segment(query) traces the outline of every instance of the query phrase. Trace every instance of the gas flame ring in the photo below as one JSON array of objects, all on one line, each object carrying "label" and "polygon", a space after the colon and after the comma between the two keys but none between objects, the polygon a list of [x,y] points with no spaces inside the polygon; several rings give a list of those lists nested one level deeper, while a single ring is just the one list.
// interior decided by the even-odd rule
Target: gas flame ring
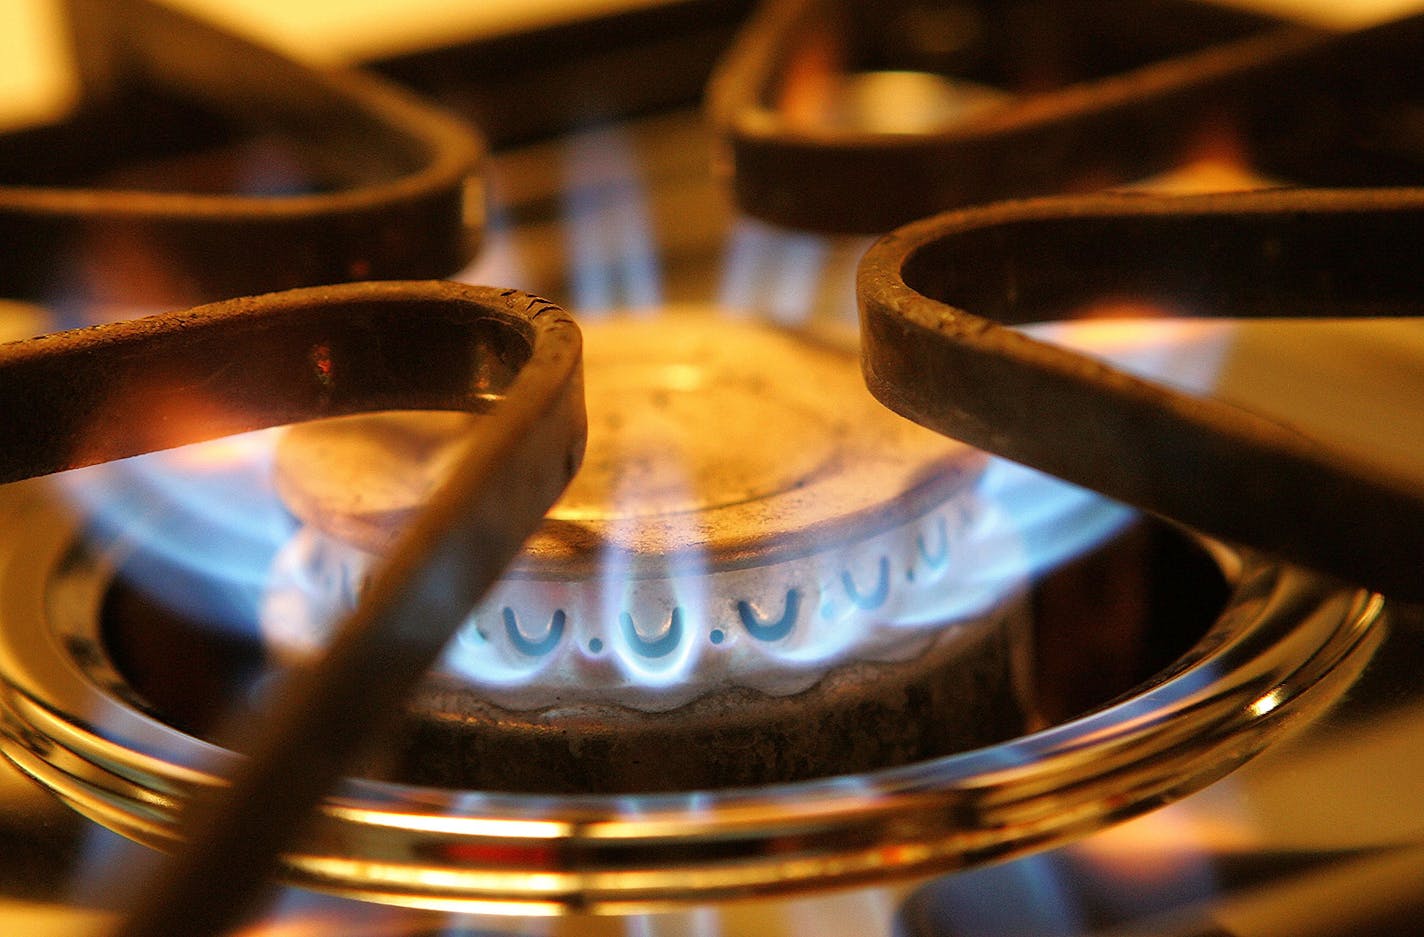
[{"label": "gas flame ring", "polygon": [[[896,418],[870,398],[857,374],[852,349],[732,316],[718,307],[686,306],[654,318],[612,317],[583,325],[590,453],[578,477],[452,644],[439,677],[428,679],[412,701],[398,754],[381,777],[437,786],[534,792],[639,792],[744,786],[871,770],[977,747],[1019,734],[1025,726],[1029,621],[1022,580],[1032,562],[1019,548],[1020,531],[979,493],[987,462],[981,454]],[[458,414],[388,414],[296,426],[276,446],[276,488],[304,526],[278,551],[257,619],[267,648],[296,661],[322,646],[329,622],[355,606],[384,534],[418,506],[423,489],[442,474],[444,440],[462,433]]]},{"label": "gas flame ring", "polygon": [[[293,883],[389,903],[512,914],[593,909],[612,912],[809,889],[956,868],[1037,849],[1182,796],[1223,775],[1266,746],[1287,724],[1328,706],[1350,682],[1378,644],[1381,600],[1297,569],[1212,547],[1233,575],[1232,600],[1208,633],[1172,666],[1128,697],[1078,719],[995,746],[889,770],[752,789],[633,796],[523,796],[350,781],[325,804],[309,838],[286,857],[285,877]],[[83,653],[94,649],[93,616],[83,614],[107,588],[101,560],[85,558],[73,524],[27,485],[5,491],[5,520],[36,532],[34,541],[0,546],[0,594],[6,601],[0,656],[6,675],[3,750],[10,759],[87,816],[153,846],[173,843],[177,805],[190,791],[222,783],[199,764],[216,753],[219,772],[236,758],[154,719],[110,690],[105,672]]]},{"label": "gas flame ring", "polygon": [[[933,626],[969,620],[986,591],[961,580],[1013,549],[989,520],[994,511],[976,489],[987,463],[981,454],[893,417],[867,394],[850,352],[694,306],[657,319],[617,318],[585,323],[585,374],[590,430],[589,454],[582,471],[446,655],[446,665],[502,706],[522,711],[594,698],[648,711],[672,709],[728,681],[783,696],[806,689],[839,659],[904,660],[926,645]],[[352,606],[385,541],[443,473],[445,439],[459,437],[460,414],[389,414],[294,427],[277,446],[275,477],[284,502],[305,526],[279,551],[260,617],[264,636],[278,655],[297,658],[320,646],[330,621]]]}]

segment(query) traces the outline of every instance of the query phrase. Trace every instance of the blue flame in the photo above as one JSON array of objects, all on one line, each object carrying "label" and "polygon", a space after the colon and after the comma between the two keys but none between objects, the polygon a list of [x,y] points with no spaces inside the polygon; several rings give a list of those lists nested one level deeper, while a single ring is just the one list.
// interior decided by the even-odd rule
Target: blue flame
[{"label": "blue flame", "polygon": [[944,634],[980,622],[996,622],[1035,579],[1117,533],[1133,516],[1131,511],[1085,491],[1012,464],[992,461],[978,484],[917,521],[851,543],[829,544],[820,554],[755,569],[709,570],[689,559],[657,576],[639,575],[628,554],[611,547],[602,558],[596,583],[515,580],[497,588],[446,660],[449,667],[484,686],[514,689],[507,704],[525,709],[542,696],[608,698],[641,708],[660,709],[678,705],[725,683],[781,694],[806,689],[829,667],[845,660],[907,660]]},{"label": "blue flame", "polygon": [[1099,545],[1124,528],[1135,515],[1132,510],[1086,490],[1006,460],[993,459],[977,487],[984,500],[996,506],[1006,531],[1018,541],[1021,552],[1000,554],[998,562],[980,563],[974,569],[974,580],[988,583],[1009,581],[1016,577],[1038,578]]},{"label": "blue flame", "polygon": [[[604,631],[616,665],[633,686],[656,688],[683,683],[693,672],[714,628],[709,615],[709,587],[705,557],[697,554],[669,559],[666,578],[635,579],[629,554],[613,545],[623,540],[616,529],[600,561],[599,590],[602,600],[599,622],[588,622],[585,626]],[[623,482],[611,494],[617,504],[635,504],[640,492]],[[699,543],[700,535],[694,515],[686,519],[685,542]],[[678,487],[691,493],[693,480],[679,477]],[[640,521],[630,516],[614,526],[635,527]]]},{"label": "blue flame", "polygon": [[[497,201],[491,201],[484,210],[485,224],[478,253],[464,269],[451,278],[455,281],[472,284],[528,283],[530,278],[513,232],[513,222],[507,209]],[[490,184],[498,184],[497,175],[485,180]]]},{"label": "blue flame", "polygon": [[1100,359],[1137,376],[1169,385],[1189,393],[1207,393],[1215,389],[1238,328],[1236,323],[1226,320],[1160,318],[1173,313],[1145,305],[1134,305],[1105,318],[1078,319],[1030,326],[1027,331],[1040,338]]},{"label": "blue flame", "polygon": [[[802,322],[827,286],[825,273],[831,246],[826,238],[806,233],[785,231],[748,219],[738,219],[729,239],[718,294],[721,303],[734,309],[756,309],[785,324]],[[853,289],[843,295],[853,296]]]},{"label": "blue flame", "polygon": [[646,187],[637,170],[637,162],[626,136],[604,128],[576,135],[567,143],[564,212],[571,267],[572,306],[582,311],[621,308],[652,308],[662,301],[661,265],[654,238]]},{"label": "blue flame", "polygon": [[897,928],[897,933],[910,934],[931,933],[990,935],[1039,935],[1043,937],[1074,937],[1092,932],[1081,896],[1075,893],[1074,880],[1060,854],[1052,853],[942,877],[919,889],[906,901],[900,913],[901,924],[913,922],[918,926]]},{"label": "blue flame", "polygon": [[296,526],[271,488],[272,431],[265,431],[64,473],[58,480],[67,495],[84,507],[95,545],[121,568],[127,583],[177,612],[227,628],[250,629],[268,585],[269,568],[278,548],[292,536]]}]

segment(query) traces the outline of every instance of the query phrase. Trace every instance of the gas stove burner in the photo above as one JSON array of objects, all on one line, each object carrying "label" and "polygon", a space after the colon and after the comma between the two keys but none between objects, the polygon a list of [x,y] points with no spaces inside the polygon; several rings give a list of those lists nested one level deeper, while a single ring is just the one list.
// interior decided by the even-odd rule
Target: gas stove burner
[{"label": "gas stove burner", "polygon": [[[1133,675],[1134,685],[1104,679],[1085,712],[1075,710],[1050,726],[992,746],[889,769],[754,788],[655,794],[510,794],[349,780],[321,809],[313,827],[283,860],[284,881],[406,906],[522,913],[560,909],[619,911],[823,887],[963,866],[1043,847],[1145,810],[1214,780],[1338,699],[1377,645],[1379,602],[1301,573],[1212,548],[1232,582],[1224,610],[1191,622],[1155,673]],[[99,625],[115,591],[114,567],[86,541],[70,513],[40,484],[9,486],[0,515],[20,535],[6,540],[0,553],[0,669],[5,676],[3,752],[10,760],[88,817],[152,846],[171,846],[178,837],[178,804],[232,770],[236,756],[159,718],[129,669],[118,668]],[[1157,570],[1141,614],[1153,643],[1165,639],[1164,623],[1221,587],[1217,567],[1179,535],[1164,532],[1142,561]],[[1081,692],[1084,662],[1101,656],[1086,647],[1104,639],[1104,598],[1087,587],[1075,613],[1039,624],[1081,655],[1069,678]],[[196,657],[193,636],[176,639],[160,652],[169,660],[224,662],[224,654]]]},{"label": "gas stove burner", "polygon": [[[592,422],[589,458],[579,476],[445,657],[445,673],[417,700],[402,777],[452,786],[518,790],[623,791],[725,787],[855,772],[942,755],[1009,737],[1025,727],[1028,621],[1021,594],[1027,563],[1007,526],[974,486],[986,460],[888,414],[865,393],[852,354],[706,310],[683,310],[660,317],[610,319],[591,325],[585,376]],[[276,457],[279,490],[307,526],[283,549],[261,618],[270,642],[288,656],[319,647],[327,622],[353,606],[373,554],[441,476],[444,443],[460,438],[462,416],[420,413],[310,424],[288,430]]]}]

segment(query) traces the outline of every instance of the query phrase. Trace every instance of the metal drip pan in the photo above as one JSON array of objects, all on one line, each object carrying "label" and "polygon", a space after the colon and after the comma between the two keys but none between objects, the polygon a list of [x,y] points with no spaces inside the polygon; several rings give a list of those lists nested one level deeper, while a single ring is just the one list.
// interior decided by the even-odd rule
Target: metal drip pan
[{"label": "metal drip pan", "polygon": [[[312,831],[284,862],[291,883],[401,905],[521,913],[636,910],[732,897],[822,888],[960,867],[1044,847],[1180,797],[1223,775],[1337,697],[1377,645],[1380,600],[1299,571],[1212,549],[1231,583],[1228,604],[1192,645],[1144,682],[1089,712],[997,745],[892,769],[759,788],[648,795],[520,795],[444,789],[352,780],[326,802]],[[4,676],[4,752],[14,763],[87,816],[145,844],[172,844],[176,806],[194,787],[216,784],[236,756],[148,714],[109,660],[94,626],[114,571],[84,546],[76,524],[43,485],[25,484],[4,491],[4,521],[27,536],[11,538],[0,549],[0,669]],[[1085,642],[1105,623],[1090,612],[1074,625]]]}]

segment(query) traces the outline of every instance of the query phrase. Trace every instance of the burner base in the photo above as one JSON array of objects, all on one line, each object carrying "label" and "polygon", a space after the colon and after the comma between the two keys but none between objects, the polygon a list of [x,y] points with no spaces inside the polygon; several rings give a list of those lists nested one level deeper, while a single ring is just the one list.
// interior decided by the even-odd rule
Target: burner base
[{"label": "burner base", "polygon": [[553,793],[624,793],[752,786],[863,772],[927,759],[1008,739],[1027,729],[1029,634],[1027,611],[1017,602],[995,613],[999,620],[973,622],[952,630],[920,657],[904,663],[856,662],[836,667],[807,691],[780,697],[741,687],[722,689],[666,712],[648,712],[615,705],[584,702],[523,712],[499,708],[450,678],[430,680],[418,697],[395,744],[394,760],[386,771],[396,781],[453,788]]}]

